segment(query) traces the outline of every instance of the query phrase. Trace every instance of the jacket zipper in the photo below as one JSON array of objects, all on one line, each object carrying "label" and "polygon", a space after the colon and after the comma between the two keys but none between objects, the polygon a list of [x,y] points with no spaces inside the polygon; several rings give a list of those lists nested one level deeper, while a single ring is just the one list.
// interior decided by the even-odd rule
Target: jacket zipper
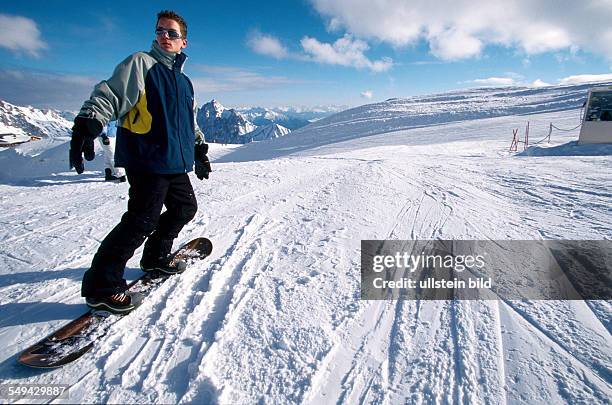
[{"label": "jacket zipper", "polygon": [[135,125],[139,116],[139,110],[136,110],[136,112],[132,121],[132,125]]},{"label": "jacket zipper", "polygon": [[176,93],[177,99],[176,103],[177,107],[176,115],[177,123],[177,133],[181,155],[184,167],[184,173],[187,173],[187,167],[183,151],[180,130],[180,106],[181,98],[179,92],[178,80],[177,76],[178,74],[176,70],[176,62],[173,66],[173,73],[175,84]]}]

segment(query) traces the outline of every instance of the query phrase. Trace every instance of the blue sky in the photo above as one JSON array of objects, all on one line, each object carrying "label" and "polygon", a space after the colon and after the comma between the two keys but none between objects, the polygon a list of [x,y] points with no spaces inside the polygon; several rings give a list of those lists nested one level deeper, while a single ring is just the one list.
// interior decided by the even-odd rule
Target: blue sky
[{"label": "blue sky", "polygon": [[149,49],[154,36],[155,15],[160,9],[171,8],[184,16],[189,25],[186,72],[194,83],[200,104],[214,98],[229,106],[271,106],[359,105],[395,97],[403,97],[485,85],[543,85],[612,78],[612,2],[591,1],[541,0],[534,2],[526,0],[440,0],[436,2],[395,0],[303,0],[299,1],[167,2],[54,1],[47,3],[26,0],[0,5],[0,98],[13,103],[76,110],[96,83],[109,77],[117,63],[133,52]]}]

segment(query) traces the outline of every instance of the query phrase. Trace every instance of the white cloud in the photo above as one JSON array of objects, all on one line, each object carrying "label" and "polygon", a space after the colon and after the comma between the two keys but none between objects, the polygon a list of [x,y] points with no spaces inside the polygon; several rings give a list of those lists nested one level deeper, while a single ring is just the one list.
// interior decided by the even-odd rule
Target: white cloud
[{"label": "white cloud", "polygon": [[563,85],[578,84],[600,82],[612,82],[612,74],[583,74],[581,75],[574,75],[563,78],[559,80],[559,84]]},{"label": "white cloud", "polygon": [[257,72],[230,66],[195,65],[191,68],[207,74],[204,77],[195,75],[191,77],[196,92],[201,93],[215,93],[235,91],[244,91],[275,88],[283,85],[305,83],[305,81],[294,80],[283,76],[269,76],[263,75]]},{"label": "white cloud", "polygon": [[349,35],[345,35],[334,42],[333,44],[321,42],[314,38],[306,36],[302,38],[300,42],[303,52],[291,52],[283,45],[279,39],[271,35],[262,33],[258,31],[252,31],[247,38],[247,44],[250,49],[257,53],[264,55],[271,56],[277,59],[293,59],[309,61],[325,64],[337,65],[353,67],[360,69],[368,69],[375,72],[381,72],[386,71],[392,67],[393,63],[392,59],[386,57],[379,60],[372,61],[363,53],[369,49],[369,45],[363,40],[355,39]]},{"label": "white cloud", "polygon": [[366,90],[360,93],[361,97],[368,99],[371,99],[373,96],[373,92],[370,90]]},{"label": "white cloud", "polygon": [[4,69],[0,68],[0,99],[19,105],[32,105],[37,107],[73,110],[80,108],[82,102],[88,98],[95,84],[100,81],[98,78],[53,72],[36,71],[23,69],[19,70]]},{"label": "white cloud", "polygon": [[0,14],[0,46],[8,49],[14,52],[24,52],[34,57],[39,57],[41,51],[47,48],[47,44],[41,39],[39,30],[36,22],[31,19],[19,16]]},{"label": "white cloud", "polygon": [[480,79],[476,79],[468,82],[483,86],[509,86],[516,85],[515,79],[511,77],[491,77],[490,78]]},{"label": "white cloud", "polygon": [[277,59],[283,59],[289,57],[289,52],[276,37],[267,34],[263,34],[257,31],[253,31],[247,39],[247,44],[254,52],[264,55],[271,56]]},{"label": "white cloud", "polygon": [[551,86],[551,84],[545,82],[540,79],[536,79],[531,85],[531,87],[533,87],[537,88]]},{"label": "white cloud", "polygon": [[372,61],[363,53],[369,49],[368,44],[364,41],[357,39],[353,39],[350,35],[347,35],[335,41],[333,44],[320,42],[315,38],[307,37],[302,38],[301,45],[308,59],[321,63],[333,65],[349,66],[361,69],[365,68],[377,72],[382,72],[390,69],[393,65],[392,59],[386,57],[379,60]]},{"label": "white cloud", "polygon": [[480,54],[483,47],[483,42],[475,37],[469,35],[465,32],[453,29],[428,34],[431,53],[438,58],[445,60],[454,60],[467,58],[477,56]]},{"label": "white cloud", "polygon": [[320,14],[328,19],[328,28],[332,30],[344,29],[349,33],[364,39],[372,38],[398,46],[410,45],[422,40],[427,41],[433,54],[440,58],[450,60],[478,56],[487,44],[496,44],[517,49],[528,55],[551,51],[574,51],[578,49],[603,55],[612,61],[612,1],[584,0],[579,2],[567,0],[439,0],[433,3],[426,0],[309,0]]},{"label": "white cloud", "polygon": [[[461,83],[475,84],[479,86],[523,86],[537,88],[550,86],[554,85],[544,81],[539,78],[530,83],[522,75],[511,72],[507,72],[504,76],[470,80]],[[612,73],[610,74],[589,74],[573,75],[558,80],[558,85],[572,85],[588,83],[607,82],[612,82]]]}]

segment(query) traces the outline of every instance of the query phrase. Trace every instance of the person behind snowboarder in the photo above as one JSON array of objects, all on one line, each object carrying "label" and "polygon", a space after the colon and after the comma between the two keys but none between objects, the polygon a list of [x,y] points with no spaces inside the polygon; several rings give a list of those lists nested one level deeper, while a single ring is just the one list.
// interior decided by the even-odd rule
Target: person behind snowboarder
[{"label": "person behind snowboarder", "polygon": [[[196,177],[208,179],[211,168],[207,155],[208,147],[195,121],[196,106],[192,84],[182,70],[187,57],[182,51],[187,45],[187,25],[184,19],[173,11],[163,10],[157,16],[154,40],[150,51],[134,53],[119,64],[110,78],[96,85],[89,99],[85,101],[74,122],[69,156],[71,165],[80,175],[84,170],[83,155],[87,161],[94,158],[94,140],[109,121],[118,119],[115,156],[115,166],[125,168],[129,185],[128,207],[120,221],[102,241],[89,269],[84,274],[81,292],[89,307],[119,313],[129,312],[139,304],[139,295],[127,291],[127,284],[123,276],[126,263],[146,240],[140,264],[143,271],[160,271],[171,275],[184,270],[170,261],[173,242],[185,224],[193,218],[197,210],[197,202],[187,173],[193,170],[194,160]],[[160,214],[164,205],[167,211]]]},{"label": "person behind snowboarder", "polygon": [[105,164],[105,181],[110,182],[126,182],[126,177],[124,168],[116,167],[114,161],[114,149],[109,136],[107,135],[110,131],[109,124],[103,131],[99,138],[101,150],[102,148]]}]

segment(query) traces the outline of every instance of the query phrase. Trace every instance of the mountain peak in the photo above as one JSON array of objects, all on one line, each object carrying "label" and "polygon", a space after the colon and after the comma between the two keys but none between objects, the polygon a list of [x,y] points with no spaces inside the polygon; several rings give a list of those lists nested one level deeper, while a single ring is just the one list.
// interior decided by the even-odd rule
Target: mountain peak
[{"label": "mountain peak", "polygon": [[69,136],[70,133],[71,123],[62,116],[58,111],[47,109],[40,109],[30,106],[17,106],[0,99],[0,133],[12,134],[21,133],[31,136],[48,137]]},{"label": "mountain peak", "polygon": [[283,126],[276,123],[272,123],[267,125],[259,127],[247,135],[251,137],[253,141],[261,141],[265,140],[278,138],[288,134],[292,131]]},{"label": "mountain peak", "polygon": [[246,143],[251,141],[243,136],[252,131],[257,127],[236,110],[223,107],[216,99],[212,99],[209,103],[204,104],[197,114],[196,119],[198,125],[204,133],[207,141],[221,143]]}]

